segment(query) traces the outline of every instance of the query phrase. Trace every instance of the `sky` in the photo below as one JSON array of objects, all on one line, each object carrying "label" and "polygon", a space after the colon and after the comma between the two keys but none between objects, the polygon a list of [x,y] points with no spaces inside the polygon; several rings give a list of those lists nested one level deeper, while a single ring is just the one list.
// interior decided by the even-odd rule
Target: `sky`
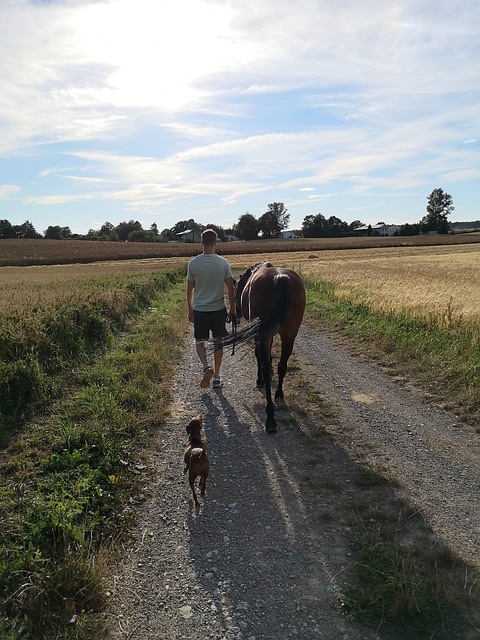
[{"label": "sky", "polygon": [[0,218],[19,225],[28,219],[41,234],[49,226],[69,226],[73,233],[84,233],[105,223],[138,220],[146,230],[155,222],[160,231],[184,220],[230,228],[247,212],[259,218],[273,202],[282,202],[290,215],[289,228],[300,229],[306,215],[335,216],[346,222],[401,224],[418,222],[425,214],[428,195],[437,187],[451,194],[455,208],[449,221],[480,220],[480,3],[476,0],[157,0],[0,0]]}]

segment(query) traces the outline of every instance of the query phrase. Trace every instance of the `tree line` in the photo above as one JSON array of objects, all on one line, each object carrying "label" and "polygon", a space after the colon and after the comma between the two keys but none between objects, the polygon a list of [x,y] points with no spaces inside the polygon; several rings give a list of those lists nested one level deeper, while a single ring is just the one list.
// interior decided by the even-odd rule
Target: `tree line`
[{"label": "tree line", "polygon": [[[265,239],[278,237],[288,226],[291,217],[284,204],[276,202],[268,205],[267,211],[257,218],[248,212],[240,216],[237,223],[230,228],[224,228],[214,223],[203,225],[192,219],[178,221],[173,227],[159,231],[156,223],[152,224],[149,229],[144,229],[140,222],[132,220],[120,222],[118,226],[106,221],[98,230],[90,229],[86,235],[73,234],[68,226],[50,226],[41,234],[37,232],[32,223],[28,220],[19,225],[14,225],[5,219],[0,221],[0,239],[14,238],[49,239],[57,240],[76,239],[125,242],[166,242],[178,240],[178,235],[189,229],[199,234],[206,228],[214,228],[222,242],[230,236],[243,240]],[[407,236],[433,232],[443,234],[449,232],[448,216],[454,209],[452,196],[437,187],[427,197],[426,215],[417,223],[400,225],[395,235]],[[365,225],[359,220],[348,223],[335,216],[325,217],[322,213],[307,215],[303,221],[302,228],[294,231],[301,237],[339,237],[359,234],[356,229]],[[365,233],[376,233],[370,228]]]}]

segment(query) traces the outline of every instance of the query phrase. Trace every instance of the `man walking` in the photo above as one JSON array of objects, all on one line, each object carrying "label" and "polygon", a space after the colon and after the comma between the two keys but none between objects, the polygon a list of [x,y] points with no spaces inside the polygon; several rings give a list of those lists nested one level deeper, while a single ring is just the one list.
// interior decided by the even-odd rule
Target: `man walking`
[{"label": "man walking", "polygon": [[236,315],[234,284],[230,266],[226,259],[216,253],[217,234],[213,229],[206,229],[201,235],[203,253],[195,257],[189,262],[187,270],[187,290],[186,294],[189,320],[194,326],[194,335],[197,353],[203,366],[203,376],[199,386],[203,388],[208,388],[213,377],[213,388],[221,388],[223,384],[220,373],[223,356],[223,349],[214,350],[214,368],[208,364],[206,342],[209,338],[210,332],[214,338],[221,338],[227,335],[226,325],[227,313],[225,306],[224,291],[226,286],[229,303],[229,316],[234,320]]}]

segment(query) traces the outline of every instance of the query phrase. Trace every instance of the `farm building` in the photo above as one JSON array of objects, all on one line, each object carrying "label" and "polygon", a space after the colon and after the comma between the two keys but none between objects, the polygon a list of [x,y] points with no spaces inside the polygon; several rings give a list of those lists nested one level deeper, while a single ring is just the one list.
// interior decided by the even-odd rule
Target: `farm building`
[{"label": "farm building", "polygon": [[180,242],[196,243],[201,241],[201,236],[197,231],[191,230],[186,230],[176,234],[177,237]]},{"label": "farm building", "polygon": [[399,225],[392,225],[381,223],[377,224],[371,225],[364,225],[360,227],[355,228],[354,232],[360,235],[364,235],[368,233],[369,229],[377,234],[381,236],[392,236],[399,230]]},{"label": "farm building", "polygon": [[232,234],[225,234],[224,241],[227,242],[238,241],[239,238]]},{"label": "farm building", "polygon": [[280,237],[286,239],[292,239],[299,238],[301,237],[294,232],[296,231],[288,230],[284,230],[280,232]]}]

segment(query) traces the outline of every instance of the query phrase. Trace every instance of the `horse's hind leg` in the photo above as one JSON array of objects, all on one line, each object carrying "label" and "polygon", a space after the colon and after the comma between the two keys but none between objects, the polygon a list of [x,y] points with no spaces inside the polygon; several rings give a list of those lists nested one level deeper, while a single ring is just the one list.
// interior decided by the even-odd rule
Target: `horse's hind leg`
[{"label": "horse's hind leg", "polygon": [[[262,360],[263,356],[259,351],[259,346],[258,343],[255,347],[255,352],[257,363],[257,379],[256,386],[262,389],[265,385],[263,370],[263,364]],[[270,365],[270,379],[273,374],[272,361],[271,350],[273,341],[273,337],[270,342],[270,346],[268,350],[268,357]]]},{"label": "horse's hind leg", "polygon": [[278,366],[278,381],[277,388],[275,394],[275,402],[279,401],[283,402],[284,398],[283,389],[283,381],[286,374],[288,360],[292,352],[294,340],[286,340],[282,339],[281,351],[281,355]]},{"label": "horse's hind leg", "polygon": [[270,350],[264,342],[257,344],[258,361],[261,368],[263,379],[265,386],[265,395],[267,402],[266,409],[267,417],[265,425],[267,432],[272,433],[277,431],[277,424],[275,418],[275,406],[272,400],[271,389],[271,371]]},{"label": "horse's hind leg", "polygon": [[257,362],[257,377],[256,386],[260,388],[262,388],[265,386],[262,368],[261,355],[259,351],[259,348],[258,343],[255,347],[255,354]]}]

